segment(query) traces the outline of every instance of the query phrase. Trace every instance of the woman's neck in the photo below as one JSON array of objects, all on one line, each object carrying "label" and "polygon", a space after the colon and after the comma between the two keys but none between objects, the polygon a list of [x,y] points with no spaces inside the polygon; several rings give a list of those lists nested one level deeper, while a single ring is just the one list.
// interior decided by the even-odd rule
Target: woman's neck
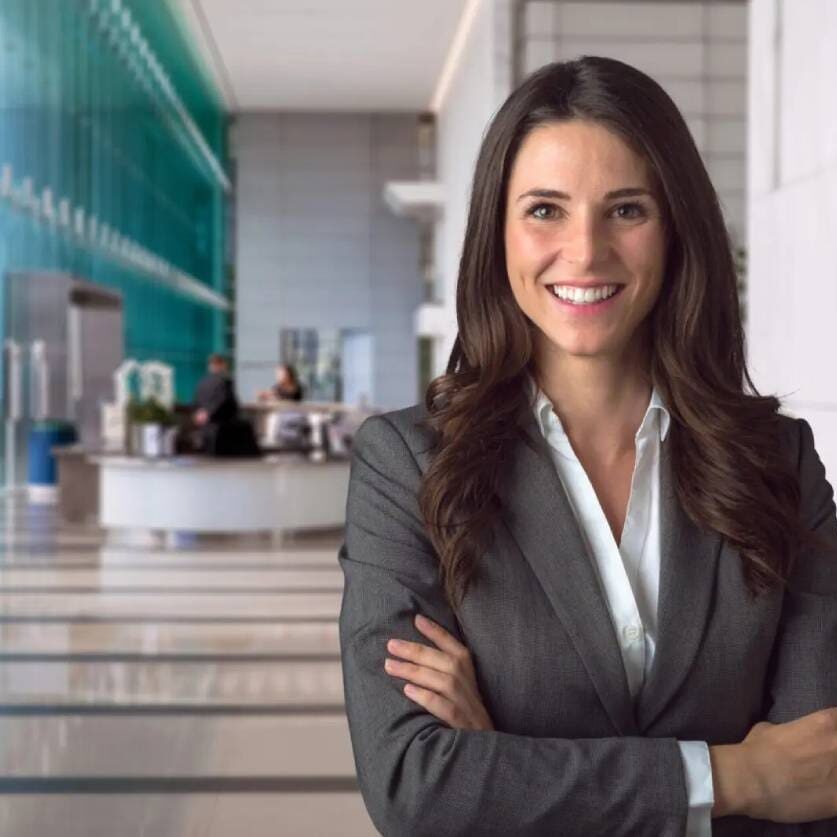
[{"label": "woman's neck", "polygon": [[617,358],[609,357],[587,357],[550,353],[538,363],[537,379],[540,387],[552,403],[564,429],[577,453],[585,452],[606,461],[615,461],[625,454],[634,451],[634,438],[647,409],[652,390],[652,384],[647,365],[637,356]]}]

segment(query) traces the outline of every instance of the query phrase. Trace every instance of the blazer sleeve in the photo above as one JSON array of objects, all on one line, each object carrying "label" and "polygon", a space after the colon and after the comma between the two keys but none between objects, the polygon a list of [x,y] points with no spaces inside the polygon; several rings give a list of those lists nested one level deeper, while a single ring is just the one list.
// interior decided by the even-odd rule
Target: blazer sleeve
[{"label": "blazer sleeve", "polygon": [[[766,720],[775,723],[787,722],[824,708],[837,706],[837,518],[832,487],[826,478],[825,468],[816,451],[811,427],[805,419],[798,418],[799,448],[800,509],[807,527],[819,533],[831,545],[823,549],[804,549],[799,555],[785,591],[779,628],[772,656]],[[799,825],[799,834],[831,837],[837,833],[837,818]]]},{"label": "blazer sleeve", "polygon": [[412,623],[417,612],[434,619],[465,644],[455,616],[445,600],[438,574],[438,560],[424,530],[417,504],[420,470],[397,426],[385,415],[367,419],[355,437],[347,509],[346,536],[338,556],[345,580],[340,619],[340,640],[347,716],[360,789],[372,821],[381,833],[398,837],[561,834],[567,837],[601,834],[658,837],[684,836],[688,807],[682,760],[676,739],[626,737],[578,740],[530,737],[495,731],[453,730],[402,693],[404,681],[385,673],[386,643],[391,636],[428,644]]},{"label": "blazer sleeve", "polygon": [[784,593],[781,618],[773,652],[769,687],[767,720],[776,723],[786,722],[823,708],[837,706],[837,517],[832,487],[826,478],[825,469],[815,449],[812,428],[805,419],[797,418],[799,437],[798,469],[800,484],[800,508],[806,526],[826,538],[831,548],[801,550]]}]

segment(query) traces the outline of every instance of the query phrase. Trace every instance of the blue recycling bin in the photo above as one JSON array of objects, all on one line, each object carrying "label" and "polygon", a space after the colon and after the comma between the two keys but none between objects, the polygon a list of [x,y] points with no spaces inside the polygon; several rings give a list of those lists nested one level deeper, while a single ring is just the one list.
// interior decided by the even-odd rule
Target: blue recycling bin
[{"label": "blue recycling bin", "polygon": [[57,467],[51,450],[55,447],[71,445],[77,441],[77,435],[74,425],[66,421],[56,420],[42,420],[34,422],[28,438],[28,482],[31,487],[55,488],[57,484]]}]

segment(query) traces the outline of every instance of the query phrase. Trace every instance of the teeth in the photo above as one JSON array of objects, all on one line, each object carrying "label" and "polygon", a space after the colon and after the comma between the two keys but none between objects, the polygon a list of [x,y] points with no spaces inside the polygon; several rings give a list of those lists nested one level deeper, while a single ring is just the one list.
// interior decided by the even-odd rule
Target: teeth
[{"label": "teeth", "polygon": [[566,286],[552,285],[553,293],[560,298],[578,304],[587,304],[605,299],[615,294],[618,289],[618,285],[610,285],[584,289],[570,286]]}]

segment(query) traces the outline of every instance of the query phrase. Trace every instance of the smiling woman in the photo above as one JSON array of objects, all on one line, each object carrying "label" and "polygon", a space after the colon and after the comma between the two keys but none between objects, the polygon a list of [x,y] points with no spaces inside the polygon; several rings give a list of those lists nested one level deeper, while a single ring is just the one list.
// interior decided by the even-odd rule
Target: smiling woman
[{"label": "smiling woman", "polygon": [[340,624],[346,705],[360,785],[372,819],[384,835],[431,835],[792,835],[807,821],[805,834],[837,834],[837,678],[837,512],[807,421],[782,416],[778,398],[758,394],[747,372],[733,258],[718,200],[682,115],[662,88],[642,72],[612,59],[587,57],[543,67],[510,95],[485,134],[476,169],[457,287],[458,334],[445,375],[431,382],[424,404],[369,419],[355,437],[345,540],[339,558],[346,578]]}]

